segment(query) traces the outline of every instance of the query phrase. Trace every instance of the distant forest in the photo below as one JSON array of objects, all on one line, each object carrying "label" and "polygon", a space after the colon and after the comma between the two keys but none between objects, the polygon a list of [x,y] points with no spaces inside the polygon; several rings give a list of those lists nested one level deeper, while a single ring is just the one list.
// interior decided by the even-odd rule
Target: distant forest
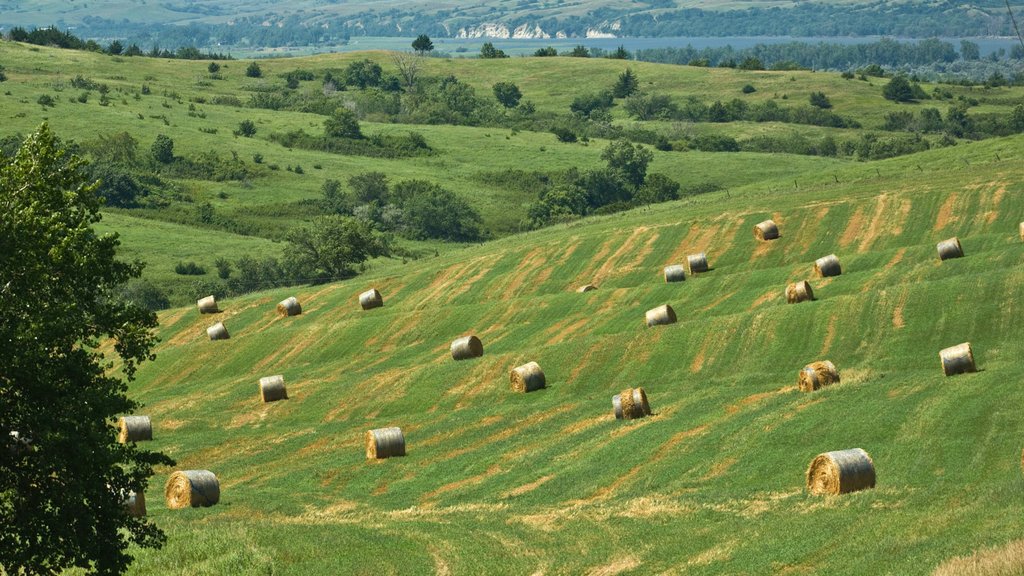
[{"label": "distant forest", "polygon": [[346,17],[319,11],[236,18],[232,24],[151,24],[87,16],[74,29],[81,37],[103,39],[120,38],[141,46],[264,47],[338,45],[355,36],[415,36],[450,37],[486,23],[499,23],[511,29],[524,25],[551,35],[561,32],[570,37],[584,38],[589,30],[611,32],[620,37],[739,36],[794,36],[798,37],[885,36],[912,38],[1002,36],[1015,34],[1004,0],[980,0],[967,5],[947,0],[924,3],[895,3],[884,1],[863,4],[801,3],[791,8],[752,8],[741,10],[715,11],[696,9],[671,9],[675,4],[667,0],[647,0],[645,9],[597,9],[582,15],[541,18],[531,17],[531,2],[509,2],[486,17],[470,16],[459,9],[434,11],[372,10]]}]

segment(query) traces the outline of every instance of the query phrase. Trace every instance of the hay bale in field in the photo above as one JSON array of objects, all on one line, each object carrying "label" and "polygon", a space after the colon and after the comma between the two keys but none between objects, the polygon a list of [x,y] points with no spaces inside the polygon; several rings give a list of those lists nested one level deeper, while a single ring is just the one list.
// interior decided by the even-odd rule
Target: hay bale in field
[{"label": "hay bale in field", "polygon": [[669,283],[685,281],[686,275],[685,267],[682,265],[671,265],[663,268],[663,273],[665,282]]},{"label": "hay bale in field", "polygon": [[938,243],[937,245],[937,249],[940,260],[944,260],[963,257],[964,253],[960,241],[956,236]]},{"label": "hay bale in field", "polygon": [[511,389],[516,392],[530,392],[546,387],[546,378],[539,364],[533,361],[517,367],[510,371],[510,375]]},{"label": "hay bale in field", "polygon": [[646,394],[643,388],[640,387],[636,388],[628,388],[617,395],[613,396],[612,401],[616,419],[635,419],[642,418],[652,413],[648,401]]},{"label": "hay bale in field", "polygon": [[461,360],[483,356],[483,348],[481,340],[474,335],[470,335],[459,338],[453,341],[450,346],[451,354],[454,360]]},{"label": "hay bale in field", "polygon": [[813,291],[808,281],[799,281],[788,285],[785,291],[785,295],[787,303],[798,303],[806,301],[813,301],[814,299]]},{"label": "hay bale in field", "polygon": [[763,241],[773,240],[779,238],[779,231],[775,222],[769,219],[754,226],[754,234],[756,239]]},{"label": "hay bale in field", "polygon": [[272,375],[274,376],[263,377],[259,379],[259,385],[261,398],[264,403],[287,399],[288,397],[284,381],[283,375]]},{"label": "hay bale in field", "polygon": [[814,265],[814,271],[817,276],[824,277],[836,276],[841,275],[842,271],[839,261],[835,254],[830,254],[830,255],[817,259]]},{"label": "hay bale in field", "polygon": [[277,304],[276,311],[281,316],[288,317],[302,314],[302,308],[297,299],[293,296],[286,299]]},{"label": "hay bale in field", "polygon": [[220,489],[219,481],[213,472],[206,470],[185,470],[172,473],[165,486],[165,499],[168,509],[179,509],[191,507],[208,507],[219,503]]},{"label": "hay bale in field", "polygon": [[798,383],[800,391],[809,392],[814,391],[826,386],[840,382],[840,376],[834,364],[830,361],[820,361],[809,364],[799,371]]},{"label": "hay bale in field", "polygon": [[687,267],[691,275],[708,271],[709,267],[706,254],[702,252],[697,254],[687,255]]},{"label": "hay bale in field", "polygon": [[1022,241],[1024,241],[1024,222],[1019,223],[1019,234]]},{"label": "hay bale in field", "polygon": [[207,328],[207,334],[211,341],[224,340],[231,338],[223,322],[219,322]]},{"label": "hay bale in field", "polygon": [[206,314],[217,313],[220,311],[217,304],[214,296],[212,295],[199,299],[196,303],[201,314]]},{"label": "hay bale in field", "polygon": [[360,294],[358,299],[363,310],[367,310],[383,306],[383,301],[381,293],[374,288]]},{"label": "hay bale in field", "polygon": [[818,455],[811,463],[806,474],[807,489],[813,495],[835,495],[853,492],[874,487],[876,482],[875,468],[872,460],[866,452],[859,448],[829,452]]},{"label": "hay bale in field", "polygon": [[119,419],[119,431],[118,442],[123,443],[131,442],[148,441],[152,441],[152,426],[150,416],[140,415],[142,416],[124,416]]},{"label": "hay bale in field", "polygon": [[647,311],[645,314],[646,325],[649,327],[660,325],[666,325],[675,323],[677,320],[676,314],[670,305],[666,304]]},{"label": "hay bale in field", "polygon": [[366,432],[366,455],[367,459],[381,459],[406,455],[405,439],[401,429],[398,427],[383,428],[370,430]]},{"label": "hay bale in field", "polygon": [[591,284],[587,284],[580,287],[575,291],[578,293],[583,293],[595,290],[597,290],[598,286]]},{"label": "hay bale in field", "polygon": [[124,502],[124,506],[127,508],[129,515],[136,517],[142,517],[146,516],[146,506],[144,493],[138,492],[130,491]]},{"label": "hay bale in field", "polygon": [[958,345],[946,348],[940,351],[940,358],[944,374],[948,376],[964,373],[977,372],[973,351],[969,342],[965,342]]}]

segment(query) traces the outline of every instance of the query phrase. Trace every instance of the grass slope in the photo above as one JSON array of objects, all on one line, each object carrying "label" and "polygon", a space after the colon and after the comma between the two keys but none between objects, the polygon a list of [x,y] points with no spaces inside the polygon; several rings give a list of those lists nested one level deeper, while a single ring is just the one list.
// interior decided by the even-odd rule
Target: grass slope
[{"label": "grass slope", "polygon": [[[150,514],[171,536],[166,550],[139,553],[133,574],[429,574],[434,573],[925,574],[949,557],[1024,537],[1020,450],[1022,433],[1018,322],[1024,295],[1024,256],[1016,225],[1024,216],[1022,137],[959,146],[879,163],[850,165],[784,191],[755,186],[512,237],[402,266],[392,263],[347,283],[258,294],[225,302],[222,315],[201,318],[193,307],[161,314],[162,344],[130,390],[154,419],[154,445],[177,459],[180,469],[206,468],[220,476],[223,498],[217,507],[171,512],[160,504],[165,469],[149,489]],[[861,446],[875,458],[878,488],[837,498],[810,497],[802,490],[805,467],[821,451]],[[818,301],[789,306],[781,295],[786,282],[809,278],[813,259],[834,251],[843,263],[843,276],[812,281]],[[363,459],[364,431],[393,424],[405,430],[409,456],[378,462]],[[632,423],[614,421],[609,398],[625,387],[645,386],[655,415]],[[828,358],[840,368],[842,383],[809,395],[795,391],[796,371],[810,361]],[[936,352],[963,341],[972,342],[982,372],[944,379]],[[550,387],[524,396],[509,392],[508,369],[531,359],[542,364]],[[661,282],[661,267],[706,250],[714,270],[677,285]],[[450,340],[472,332],[483,338],[485,356],[457,364],[447,355]],[[289,401],[260,404],[256,379],[280,372],[288,381]],[[645,329],[643,311],[667,302],[676,308],[679,324]],[[751,226],[768,216],[780,223],[782,239],[758,245]],[[967,257],[939,263],[935,242],[959,235]],[[386,307],[363,313],[354,297],[372,285],[383,291]],[[276,318],[273,304],[293,293],[302,301],[303,316]],[[203,329],[217,319],[226,322],[233,339],[209,343]],[[574,294],[574,287],[591,281],[601,286],[596,292]]]}]

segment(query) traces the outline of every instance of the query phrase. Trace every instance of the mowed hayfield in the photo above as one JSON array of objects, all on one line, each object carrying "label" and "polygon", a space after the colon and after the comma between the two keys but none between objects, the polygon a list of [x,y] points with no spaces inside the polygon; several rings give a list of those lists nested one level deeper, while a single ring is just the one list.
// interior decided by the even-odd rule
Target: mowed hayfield
[{"label": "mowed hayfield", "polygon": [[[157,360],[144,365],[130,391],[154,420],[154,447],[178,459],[177,469],[211,469],[221,481],[221,501],[215,507],[169,511],[162,504],[162,486],[172,469],[159,470],[147,492],[150,516],[170,535],[165,550],[138,552],[136,574],[769,574],[927,574],[948,559],[982,549],[1013,562],[1017,547],[1001,548],[1023,537],[1021,380],[1019,322],[1024,293],[1024,247],[1017,229],[1024,216],[1024,138],[1016,137],[949,148],[826,174],[798,188],[771,191],[754,186],[511,237],[407,264],[385,264],[349,282],[271,291],[222,302],[222,314],[201,316],[193,306],[162,313]],[[834,497],[810,496],[803,485],[806,467],[818,453],[857,447],[871,454],[878,474],[875,489]],[[367,429],[400,425],[407,441],[406,457],[367,462],[363,443]],[[635,385],[646,389],[654,415],[634,421],[615,421],[610,396]],[[807,363],[827,359],[836,363],[842,382],[810,394],[796,390],[797,371]],[[971,341],[980,372],[944,378],[937,351]],[[522,395],[510,391],[508,370],[529,360],[540,363],[548,388]],[[662,281],[661,269],[703,250],[713,270],[671,285]],[[484,357],[455,363],[448,353],[449,342],[468,333],[483,339]],[[262,404],[257,379],[282,373],[290,399]],[[818,300],[787,306],[782,294],[787,282],[810,279]],[[647,329],[643,312],[666,302],[676,308],[679,323]],[[812,261],[831,252],[843,263],[841,277],[812,278]],[[939,262],[934,244],[959,236],[966,257]],[[781,226],[781,239],[756,242],[751,227],[770,216]],[[382,291],[385,307],[362,311],[355,297],[372,286]],[[276,317],[275,303],[292,294],[302,302],[302,316]],[[204,329],[219,319],[231,333],[231,340],[210,342]],[[586,282],[600,287],[583,295],[573,290]]]}]

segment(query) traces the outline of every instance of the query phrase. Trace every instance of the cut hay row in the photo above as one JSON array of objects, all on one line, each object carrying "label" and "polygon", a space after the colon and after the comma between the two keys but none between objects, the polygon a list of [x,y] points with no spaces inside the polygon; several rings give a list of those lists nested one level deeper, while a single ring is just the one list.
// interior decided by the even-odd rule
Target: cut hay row
[{"label": "cut hay row", "polygon": [[121,443],[147,441],[153,440],[152,431],[152,424],[149,416],[140,415],[138,416],[124,416],[119,418],[118,427],[119,429],[118,442]]},{"label": "cut hay row", "polygon": [[848,493],[875,487],[876,480],[875,468],[872,460],[866,451],[859,448],[821,453],[811,463],[806,474],[806,484],[808,492],[814,495],[835,495]]},{"label": "cut hay row", "polygon": [[207,470],[188,470],[174,472],[169,478],[165,486],[165,499],[168,509],[179,509],[191,507],[208,507],[217,504],[220,498],[220,484],[215,474]]}]

